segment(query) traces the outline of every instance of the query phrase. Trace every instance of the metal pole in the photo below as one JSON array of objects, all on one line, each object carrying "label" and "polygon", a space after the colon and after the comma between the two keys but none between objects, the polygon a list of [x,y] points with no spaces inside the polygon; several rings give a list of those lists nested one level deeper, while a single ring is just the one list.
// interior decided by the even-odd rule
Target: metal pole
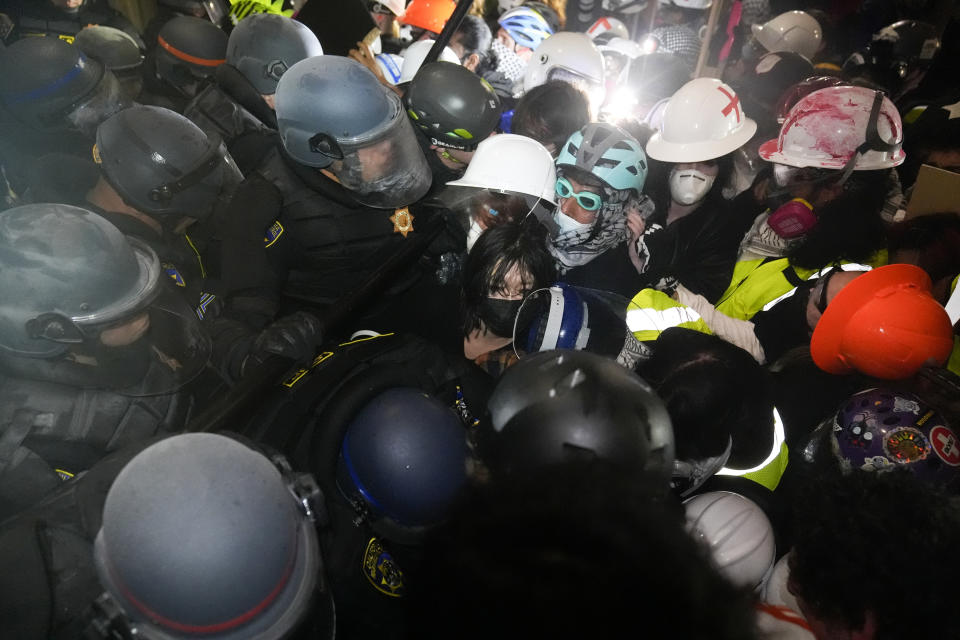
[{"label": "metal pole", "polygon": [[424,60],[424,64],[437,61],[443,49],[449,42],[453,34],[459,26],[463,18],[469,11],[473,4],[473,0],[459,0],[459,1],[452,14],[445,24],[443,30],[437,38]]},{"label": "metal pole", "polygon": [[702,73],[709,55],[711,40],[716,27],[721,9],[724,4],[723,0],[718,0],[713,3],[708,21],[706,35],[701,45],[700,53],[693,78],[700,77]]}]

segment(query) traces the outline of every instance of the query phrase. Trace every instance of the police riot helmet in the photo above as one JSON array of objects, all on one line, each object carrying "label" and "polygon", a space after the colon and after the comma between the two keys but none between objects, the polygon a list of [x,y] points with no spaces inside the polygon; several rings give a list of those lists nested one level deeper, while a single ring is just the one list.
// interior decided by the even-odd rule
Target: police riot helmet
[{"label": "police riot helmet", "polygon": [[123,96],[116,78],[102,63],[86,56],[80,49],[56,38],[39,37],[21,39],[0,52],[0,99],[6,108],[17,120],[35,129],[78,129],[91,137],[100,121],[131,104]]},{"label": "police riot helmet", "polygon": [[467,483],[468,448],[465,428],[454,411],[418,389],[394,387],[385,390],[374,397],[357,413],[345,431],[337,463],[336,478],[337,487],[354,508],[367,517],[372,527],[386,537],[403,542],[417,537],[428,528],[443,521],[454,500]]},{"label": "police riot helmet", "polygon": [[[106,595],[99,602],[103,610],[114,611],[112,625],[127,629],[129,636],[165,640],[203,635],[228,640],[252,638],[269,639],[288,637],[317,604],[323,569],[314,521],[316,485],[309,476],[295,476],[282,458],[271,459],[231,438],[206,432],[176,435],[151,445],[133,458],[120,472],[107,493],[101,526],[94,543],[94,562]],[[102,606],[107,598],[117,607]]]},{"label": "police riot helmet", "polygon": [[437,146],[462,150],[473,150],[494,131],[499,123],[501,111],[499,98],[488,82],[462,66],[446,62],[435,62],[423,66],[408,87],[404,99],[408,113],[415,125],[429,137],[432,143]]},{"label": "police riot helmet", "polygon": [[161,215],[173,214],[201,219],[207,217],[241,180],[242,176],[221,141],[214,135],[209,136],[186,117],[164,108],[138,105],[115,115],[98,128],[94,158],[100,165],[102,176],[121,196],[126,203],[142,212]]},{"label": "police riot helmet", "polygon": [[222,30],[208,20],[187,16],[176,16],[162,26],[157,36],[156,59],[156,71],[159,77],[174,87],[186,94],[192,95],[199,80],[212,76],[217,66],[225,63],[228,37]]},{"label": "police riot helmet", "polygon": [[142,75],[141,68],[144,57],[139,43],[132,36],[117,28],[101,25],[89,25],[80,31],[73,42],[85,55],[100,62],[117,77],[127,96],[135,100],[142,88]]},{"label": "police riot helmet", "polygon": [[278,14],[268,13],[253,13],[241,20],[230,34],[226,52],[226,62],[238,69],[260,94],[274,95],[280,77],[299,60],[323,54],[322,46],[314,33],[302,23]]},{"label": "police riot helmet", "polygon": [[125,235],[99,215],[81,208],[59,204],[30,204],[0,212],[0,288],[4,293],[0,306],[0,356],[33,359],[55,359],[72,349],[98,361],[100,366],[88,367],[91,378],[77,381],[78,386],[105,387],[129,395],[150,395],[169,392],[189,382],[204,367],[210,352],[210,342],[194,314],[174,287],[166,285],[158,257],[146,244]]},{"label": "police riot helmet", "polygon": [[843,76],[848,79],[877,85],[895,94],[910,87],[910,82],[919,82],[919,76],[929,68],[942,46],[935,25],[914,20],[902,20],[885,27],[873,35],[870,42],[863,50],[853,53],[843,64]]},{"label": "police riot helmet", "polygon": [[297,63],[283,75],[278,85],[275,99],[279,133],[286,152],[296,161],[307,166],[330,169],[347,189],[351,190],[358,201],[372,207],[397,207],[411,204],[426,194],[431,182],[431,172],[398,96],[380,82],[372,72],[360,63],[346,57],[327,55],[308,58]]},{"label": "police riot helmet", "polygon": [[493,475],[504,475],[572,460],[601,460],[661,475],[666,483],[672,467],[674,455],[673,434],[669,416],[662,402],[649,385],[612,359],[588,352],[557,350],[537,354],[522,360],[508,369],[501,378],[488,402],[489,421],[478,435],[481,456]]}]

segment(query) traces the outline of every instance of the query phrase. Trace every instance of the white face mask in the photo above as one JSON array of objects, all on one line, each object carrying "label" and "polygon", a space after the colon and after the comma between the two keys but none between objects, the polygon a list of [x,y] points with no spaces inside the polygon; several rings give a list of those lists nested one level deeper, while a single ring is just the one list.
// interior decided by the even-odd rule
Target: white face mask
[{"label": "white face mask", "polygon": [[468,253],[471,251],[477,240],[485,229],[481,226],[477,220],[473,219],[467,233],[466,247]]},{"label": "white face mask", "polygon": [[559,227],[560,233],[563,234],[570,232],[578,232],[587,231],[592,228],[594,223],[581,223],[573,218],[568,216],[561,211],[557,210],[554,215],[555,220]]},{"label": "white face mask", "polygon": [[710,190],[717,176],[710,176],[691,168],[679,169],[675,166],[671,172],[669,179],[670,192],[673,200],[682,205],[691,205],[703,199]]}]

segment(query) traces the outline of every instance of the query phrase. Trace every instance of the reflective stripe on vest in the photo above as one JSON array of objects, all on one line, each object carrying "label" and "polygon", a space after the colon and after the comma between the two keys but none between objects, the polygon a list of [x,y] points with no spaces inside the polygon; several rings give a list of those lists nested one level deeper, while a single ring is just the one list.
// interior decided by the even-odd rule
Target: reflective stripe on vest
[{"label": "reflective stripe on vest", "polygon": [[637,340],[644,341],[655,341],[663,331],[672,327],[682,327],[708,334],[712,333],[697,311],[685,306],[664,293],[653,289],[644,289],[634,296],[628,308],[626,318],[627,326]]},{"label": "reflective stripe on vest", "polygon": [[[873,268],[869,265],[855,263],[844,263],[838,266],[843,271],[869,271]],[[767,311],[774,306],[783,300],[792,296],[797,291],[796,287],[777,298],[765,304],[761,310]],[[812,273],[805,279],[808,281],[821,277],[823,274],[823,269]]]},{"label": "reflective stripe on vest", "polygon": [[719,476],[735,476],[747,478],[763,486],[772,491],[777,487],[787,466],[789,454],[785,439],[785,430],[778,412],[775,408],[773,412],[774,424],[774,442],[770,452],[764,461],[757,466],[747,469],[733,469],[726,466],[715,474]]}]

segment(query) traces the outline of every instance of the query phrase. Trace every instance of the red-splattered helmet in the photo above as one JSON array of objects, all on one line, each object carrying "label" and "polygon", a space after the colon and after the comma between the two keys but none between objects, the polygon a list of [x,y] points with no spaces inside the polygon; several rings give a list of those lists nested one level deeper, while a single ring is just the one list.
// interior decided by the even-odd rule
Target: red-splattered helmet
[{"label": "red-splattered helmet", "polygon": [[778,138],[766,142],[759,149],[760,156],[771,162],[798,167],[815,167],[840,170],[849,168],[852,162],[852,170],[874,170],[891,168],[900,165],[906,157],[902,149],[903,129],[901,118],[894,104],[879,92],[862,87],[842,86],[818,90],[801,99],[791,110],[782,126]]}]

